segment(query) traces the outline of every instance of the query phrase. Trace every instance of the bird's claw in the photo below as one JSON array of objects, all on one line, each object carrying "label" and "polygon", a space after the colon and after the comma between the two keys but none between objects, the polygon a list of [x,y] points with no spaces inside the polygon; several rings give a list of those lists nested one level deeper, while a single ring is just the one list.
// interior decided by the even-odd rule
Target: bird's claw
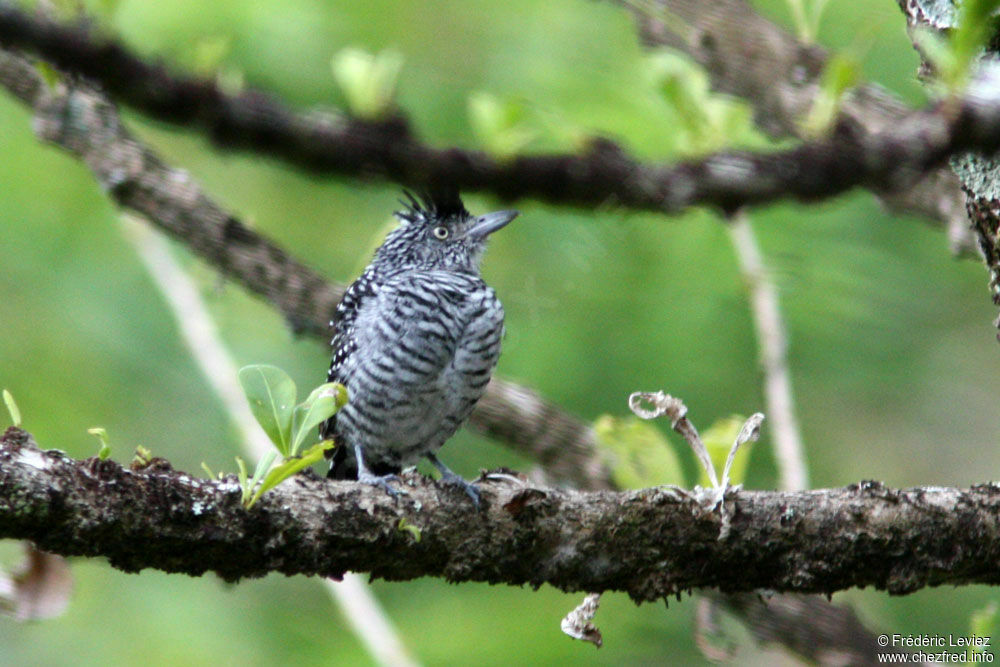
[{"label": "bird's claw", "polygon": [[459,475],[449,471],[442,474],[440,481],[441,483],[459,487],[471,498],[477,509],[480,507],[480,493],[478,488],[474,483],[468,482]]},{"label": "bird's claw", "polygon": [[390,486],[388,482],[401,482],[400,478],[397,474],[376,475],[367,471],[359,471],[357,481],[361,483],[381,488],[391,497],[395,499],[402,495],[409,495],[407,491]]}]

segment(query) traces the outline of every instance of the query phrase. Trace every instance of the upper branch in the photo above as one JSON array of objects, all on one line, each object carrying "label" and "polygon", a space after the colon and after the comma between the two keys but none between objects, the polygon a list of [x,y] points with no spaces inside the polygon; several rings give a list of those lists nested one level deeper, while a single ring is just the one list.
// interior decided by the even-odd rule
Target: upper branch
[{"label": "upper branch", "polygon": [[583,492],[531,487],[505,480],[482,479],[482,512],[414,472],[404,475],[408,496],[395,500],[376,487],[300,475],[265,495],[252,510],[243,509],[236,480],[215,481],[193,478],[158,460],[143,468],[124,469],[112,461],[75,461],[56,451],[38,451],[27,432],[11,427],[0,440],[0,536],[34,540],[40,548],[57,554],[107,557],[113,566],[132,571],[149,567],[194,575],[212,571],[229,580],[275,572],[339,577],[348,569],[395,581],[433,575],[453,581],[551,585],[567,591],[624,591],[637,601],[658,599],[694,588],[714,587],[726,593],[760,590],[830,593],[853,586],[873,586],[894,593],[908,593],[928,585],[1000,582],[999,487],[890,489],[875,483],[807,492],[732,492],[726,496],[724,514],[706,508],[697,496],[673,487],[624,492]]},{"label": "upper branch", "polygon": [[68,27],[0,4],[0,44],[32,51],[58,66],[99,81],[111,94],[159,119],[202,127],[219,145],[254,149],[272,154],[315,172],[381,177],[416,186],[445,182],[465,190],[488,190],[504,198],[533,197],[557,203],[587,205],[613,201],[630,208],[675,212],[694,205],[712,205],[724,210],[791,197],[806,200],[831,197],[858,185],[881,191],[906,187],[954,153],[975,148],[988,152],[1000,145],[1000,108],[970,99],[960,106],[913,112],[880,133],[857,133],[847,126],[826,140],[809,143],[793,150],[762,154],[734,151],[675,165],[642,164],[610,141],[594,141],[587,153],[525,156],[501,161],[479,151],[434,148],[419,142],[400,118],[378,124],[326,114],[294,112],[267,95],[250,90],[231,96],[209,80],[174,75],[160,65],[147,64],[117,42],[96,40],[82,27]]}]

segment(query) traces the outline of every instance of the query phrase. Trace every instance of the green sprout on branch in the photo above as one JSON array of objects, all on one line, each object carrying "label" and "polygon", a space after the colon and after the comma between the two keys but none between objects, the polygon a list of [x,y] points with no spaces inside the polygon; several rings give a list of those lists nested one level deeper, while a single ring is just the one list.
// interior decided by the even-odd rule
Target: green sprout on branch
[{"label": "green sprout on branch", "polygon": [[[252,413],[276,448],[261,458],[250,477],[242,459],[237,458],[240,483],[243,490],[243,503],[248,509],[267,491],[275,487],[289,477],[321,460],[325,452],[334,446],[332,441],[326,440],[313,444],[300,453],[307,440],[316,438],[317,428],[347,403],[347,390],[342,384],[327,383],[315,388],[302,403],[296,403],[297,387],[289,375],[280,368],[268,365],[250,365],[239,370],[239,380],[246,396]],[[275,464],[280,455],[281,461]]]}]

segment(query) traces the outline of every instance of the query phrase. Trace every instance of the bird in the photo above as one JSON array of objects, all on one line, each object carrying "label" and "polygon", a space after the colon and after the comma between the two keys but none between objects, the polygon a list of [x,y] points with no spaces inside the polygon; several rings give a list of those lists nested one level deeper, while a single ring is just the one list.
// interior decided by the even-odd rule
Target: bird
[{"label": "bird", "polygon": [[470,215],[456,189],[440,187],[415,194],[404,190],[403,210],[394,213],[400,224],[388,234],[361,275],[347,288],[330,323],[335,329],[328,380],[346,386],[349,402],[320,427],[321,437],[334,441],[328,478],[349,479],[380,487],[393,497],[406,493],[388,484],[399,481],[398,472],[425,457],[439,470],[442,482],[460,487],[478,508],[480,497],[476,484],[467,482],[438,459],[437,452],[465,421],[484,392],[497,363],[504,333],[504,310],[494,290],[482,280],[479,265],[489,237],[520,214],[510,209],[476,216]]}]

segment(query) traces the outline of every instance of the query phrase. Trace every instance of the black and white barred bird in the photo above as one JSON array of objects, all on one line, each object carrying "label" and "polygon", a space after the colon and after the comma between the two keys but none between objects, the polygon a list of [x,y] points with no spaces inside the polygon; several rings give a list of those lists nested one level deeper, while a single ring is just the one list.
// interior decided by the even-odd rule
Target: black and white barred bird
[{"label": "black and white barred bird", "polygon": [[329,478],[352,479],[382,487],[392,495],[401,493],[388,485],[400,470],[426,456],[441,473],[443,481],[462,487],[478,506],[479,491],[440,462],[435,453],[466,419],[485,390],[500,353],[504,311],[494,291],[480,277],[479,264],[489,235],[517,217],[517,211],[502,211],[474,217],[465,208],[456,191],[435,191],[417,198],[406,191],[406,210],[395,213],[402,224],[388,235],[361,276],[348,288],[335,313],[332,361],[327,380],[343,383],[348,389],[348,404],[322,426],[321,435],[335,441]]}]

